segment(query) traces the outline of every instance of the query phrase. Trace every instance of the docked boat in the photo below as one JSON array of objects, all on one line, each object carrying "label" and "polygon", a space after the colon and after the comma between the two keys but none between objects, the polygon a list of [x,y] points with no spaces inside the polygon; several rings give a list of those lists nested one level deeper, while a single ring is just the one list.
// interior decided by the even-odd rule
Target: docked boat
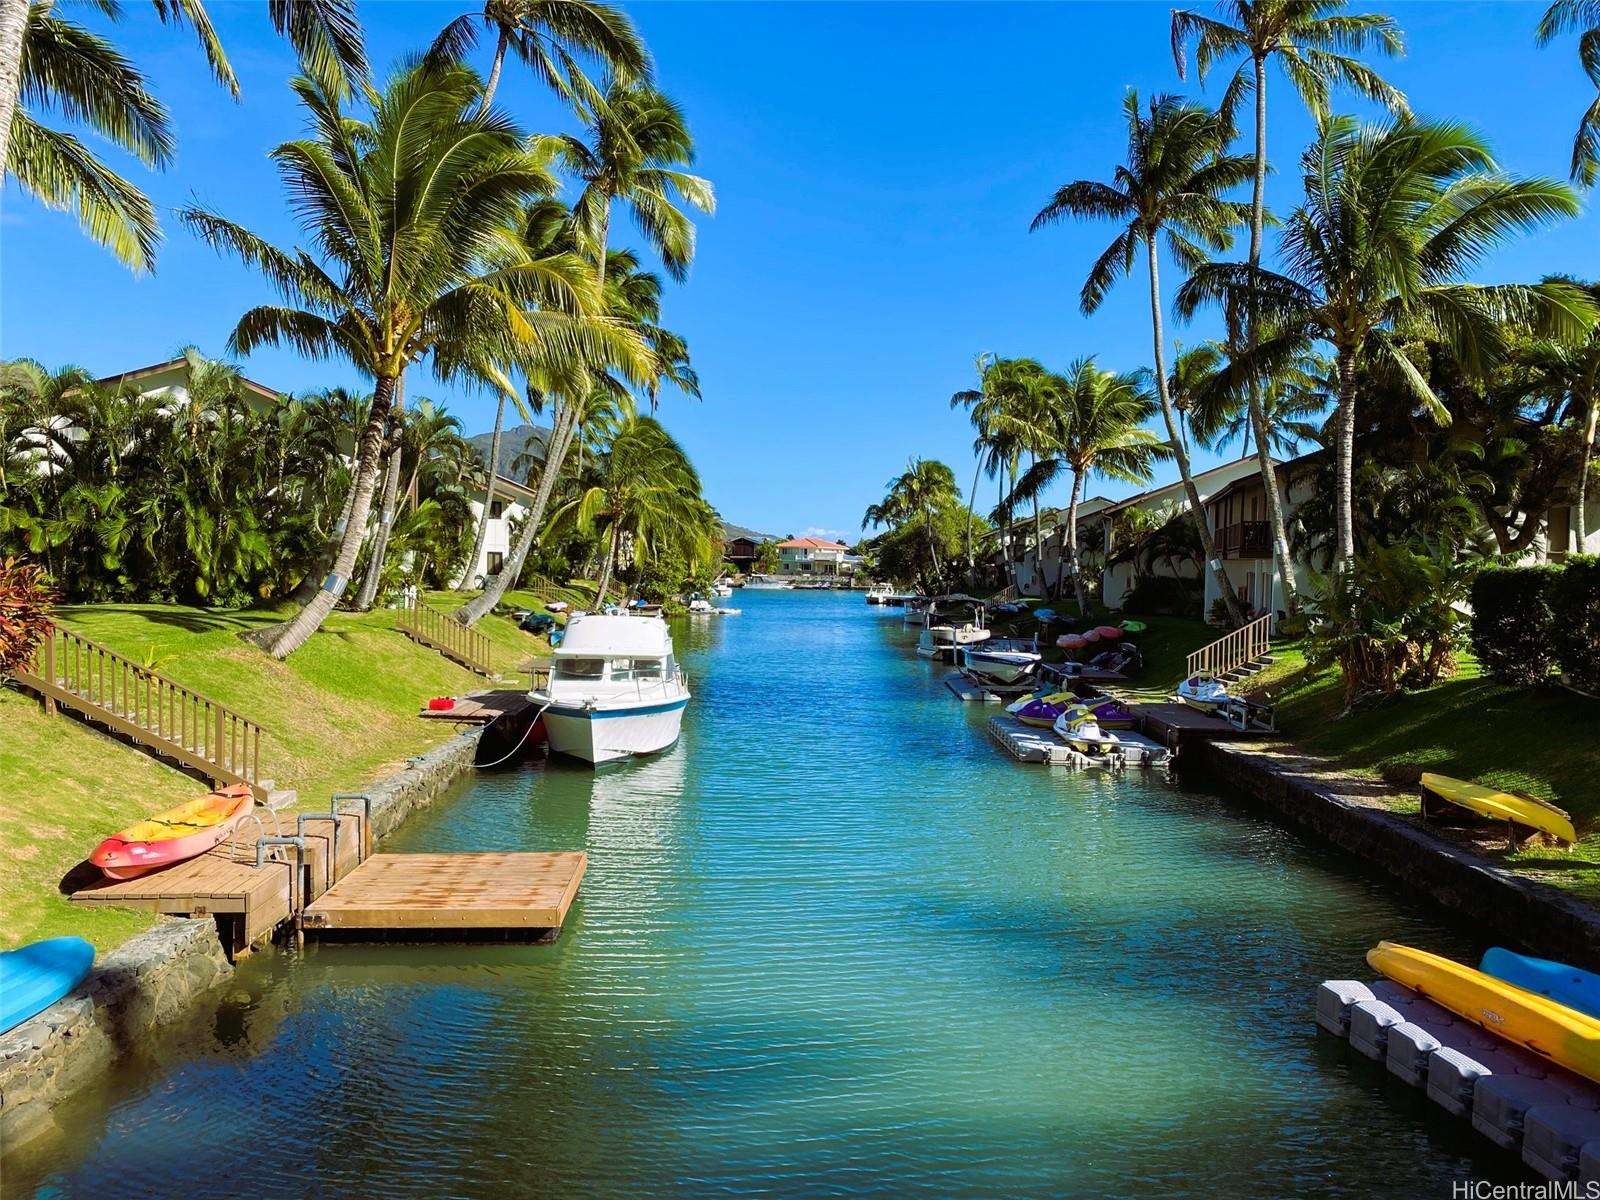
[{"label": "docked boat", "polygon": [[[941,611],[938,601],[930,603],[925,614],[916,653],[924,657],[953,660],[960,649],[991,639],[991,631],[984,626],[981,602],[962,599],[951,604],[948,600],[946,611]],[[952,607],[955,615],[949,615]]]},{"label": "docked boat", "polygon": [[1093,710],[1079,703],[1063,711],[1054,723],[1053,730],[1057,737],[1072,749],[1091,758],[1119,754],[1122,748],[1116,735],[1102,729],[1097,722]]},{"label": "docked boat", "polygon": [[719,580],[712,585],[712,594],[714,598],[730,598],[733,592],[733,588],[731,584],[724,580]]},{"label": "docked boat", "polygon": [[1180,702],[1205,713],[1215,714],[1229,702],[1230,697],[1224,685],[1208,672],[1198,672],[1185,679],[1177,686],[1176,693]]},{"label": "docked boat", "polygon": [[996,685],[1004,687],[1023,685],[1032,677],[1042,659],[1036,643],[1029,639],[992,639],[958,646],[955,652],[956,661],[963,674],[979,685]]},{"label": "docked boat", "polygon": [[128,827],[102,841],[89,856],[88,861],[113,880],[127,880],[199,856],[232,837],[238,825],[254,808],[254,793],[247,784],[230,785]]},{"label": "docked boat", "polygon": [[745,583],[745,587],[752,590],[792,590],[795,586],[793,580],[762,574],[751,574]]},{"label": "docked boat", "polygon": [[889,605],[894,595],[893,589],[886,584],[878,583],[869,588],[865,595],[867,603],[874,605]]},{"label": "docked boat", "polygon": [[688,601],[687,610],[688,615],[694,616],[698,615],[705,616],[715,615],[717,610],[709,601],[702,597],[696,596]]},{"label": "docked boat", "polygon": [[604,614],[587,614],[569,619],[562,644],[555,649],[549,682],[530,696],[542,709],[551,750],[595,764],[663,750],[676,743],[690,692],[677,661],[667,624],[658,617]]},{"label": "docked boat", "polygon": [[1009,706],[1007,710],[1021,722],[1034,727],[1052,728],[1063,712],[1081,702],[1074,691],[1059,691],[1040,695],[1031,695]]}]

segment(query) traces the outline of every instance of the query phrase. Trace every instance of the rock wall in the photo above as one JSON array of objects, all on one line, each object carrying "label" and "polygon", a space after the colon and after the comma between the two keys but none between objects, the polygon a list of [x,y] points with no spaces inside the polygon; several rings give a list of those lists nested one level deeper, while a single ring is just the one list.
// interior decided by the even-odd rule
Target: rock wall
[{"label": "rock wall", "polygon": [[1211,743],[1199,748],[1195,756],[1228,794],[1241,794],[1273,811],[1292,825],[1360,858],[1405,886],[1423,894],[1481,931],[1484,937],[1593,970],[1600,970],[1600,911],[1556,887],[1517,874],[1472,851],[1438,837],[1411,816],[1391,812],[1363,801],[1363,793],[1393,792],[1381,784],[1355,780],[1328,772],[1328,763],[1277,750]]},{"label": "rock wall", "polygon": [[101,958],[82,985],[68,997],[0,1037],[0,1145],[9,1148],[52,1127],[51,1109],[68,1095],[88,1085],[151,1030],[183,1014],[198,997],[230,977],[233,970],[212,920],[170,919],[138,935]]},{"label": "rock wall", "polygon": [[365,790],[372,800],[372,836],[375,843],[390,834],[418,809],[428,804],[442,791],[471,769],[481,730],[473,729],[458,734],[425,754],[409,760],[404,768]]}]

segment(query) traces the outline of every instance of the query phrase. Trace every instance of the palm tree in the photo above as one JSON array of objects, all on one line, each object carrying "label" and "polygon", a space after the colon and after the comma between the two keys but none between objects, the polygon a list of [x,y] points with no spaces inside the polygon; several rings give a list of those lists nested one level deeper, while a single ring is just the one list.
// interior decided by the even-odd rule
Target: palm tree
[{"label": "palm tree", "polygon": [[[272,153],[301,222],[319,252],[281,250],[234,222],[202,208],[182,209],[181,219],[202,239],[264,273],[289,303],[256,307],[242,316],[230,340],[241,354],[263,344],[288,344],[311,357],[343,356],[374,380],[373,398],[357,446],[353,501],[337,558],[323,587],[287,625],[267,632],[261,642],[277,658],[293,652],[319,627],[345,588],[361,546],[397,382],[411,363],[428,354],[439,378],[480,377],[496,363],[533,350],[570,356],[600,351],[593,328],[568,316],[595,308],[593,282],[574,256],[537,256],[505,237],[530,196],[549,194],[555,185],[542,156],[528,149],[520,130],[495,110],[480,111],[478,79],[463,66],[434,69],[413,65],[401,70],[374,99],[370,121],[344,112],[337,97],[306,77],[292,84],[311,119],[312,137],[282,144]],[[562,311],[532,311],[545,304]]]},{"label": "palm tree", "polygon": [[653,417],[629,414],[621,423],[604,454],[596,460],[594,481],[552,516],[552,528],[571,525],[585,533],[602,526],[608,535],[596,605],[603,607],[625,536],[629,541],[635,561],[641,564],[655,555],[678,551],[690,558],[698,557],[704,526],[700,479],[684,450]]},{"label": "palm tree", "polygon": [[976,459],[972,489],[969,494],[968,517],[964,534],[964,553],[967,563],[968,585],[972,586],[975,575],[975,563],[972,547],[972,537],[978,481],[984,467],[984,457],[992,443],[1001,399],[999,393],[1000,373],[994,369],[999,359],[993,353],[983,352],[977,356],[975,364],[979,379],[979,388],[957,391],[950,399],[950,408],[965,407],[976,433],[973,448]]},{"label": "palm tree", "polygon": [[[164,107],[151,96],[137,67],[104,39],[58,14],[53,0],[0,0],[0,175],[8,174],[48,208],[76,211],[86,233],[138,274],[151,270],[160,233],[152,206],[141,190],[111,170],[76,136],[46,127],[36,116],[52,111],[69,120],[81,122],[152,169],[164,169],[170,162],[174,143]],[[359,26],[350,0],[271,0],[268,9],[274,27],[294,45],[307,72],[343,90],[366,78],[367,69]],[[237,97],[237,80],[200,0],[153,0],[157,16],[166,23],[193,24],[218,80]],[[116,4],[102,0],[96,6],[114,20],[120,14]]]},{"label": "palm tree", "polygon": [[932,569],[929,584],[936,587],[944,575],[939,558],[934,520],[938,512],[959,502],[960,495],[953,472],[941,461],[912,458],[906,471],[889,481],[887,494],[881,502],[867,507],[861,528],[884,525],[897,526],[913,520],[921,520],[924,526]]},{"label": "palm tree", "polygon": [[592,244],[598,278],[605,279],[611,204],[623,202],[675,281],[685,279],[694,251],[694,225],[676,204],[675,197],[709,215],[715,210],[714,192],[709,181],[680,169],[694,162],[693,144],[680,108],[667,96],[649,85],[613,79],[597,102],[587,106],[588,141],[566,133],[549,139],[568,170],[585,185],[574,207],[575,223]]},{"label": "palm tree", "polygon": [[1151,480],[1155,463],[1169,455],[1169,447],[1142,426],[1156,415],[1158,404],[1145,385],[1145,371],[1117,373],[1099,368],[1092,356],[1074,361],[1063,376],[1055,377],[1052,394],[1056,407],[1053,423],[1057,440],[1052,452],[1025,475],[1018,488],[1036,496],[1064,471],[1071,474],[1069,509],[1064,533],[1068,564],[1080,613],[1087,612],[1088,598],[1082,576],[1078,532],[1078,514],[1085,480],[1094,474],[1127,483],[1146,484]]},{"label": "palm tree", "polygon": [[1428,383],[1400,347],[1396,329],[1426,330],[1451,347],[1468,370],[1480,373],[1503,354],[1509,325],[1537,318],[1574,337],[1593,325],[1593,306],[1582,292],[1565,283],[1482,286],[1459,282],[1463,274],[1510,235],[1578,212],[1576,195],[1557,180],[1515,178],[1498,171],[1480,136],[1457,123],[1400,121],[1362,128],[1347,117],[1329,120],[1302,159],[1307,199],[1285,221],[1283,274],[1223,262],[1200,266],[1176,297],[1180,313],[1189,317],[1203,304],[1250,295],[1272,333],[1240,367],[1258,374],[1275,358],[1297,351],[1308,337],[1330,343],[1337,362],[1335,567],[1340,570],[1354,553],[1351,499],[1357,372],[1361,360],[1386,363],[1409,384],[1413,398],[1443,424],[1450,417]]},{"label": "palm tree", "polygon": [[1226,126],[1218,115],[1205,107],[1173,96],[1156,96],[1142,114],[1137,93],[1130,91],[1123,104],[1128,131],[1127,163],[1116,168],[1113,184],[1083,179],[1063,186],[1033,220],[1034,230],[1071,216],[1081,219],[1111,219],[1127,223],[1094,264],[1081,290],[1080,307],[1086,315],[1094,312],[1117,280],[1130,272],[1139,249],[1144,251],[1148,267],[1155,381],[1172,451],[1180,472],[1189,508],[1219,589],[1234,620],[1240,619],[1237,597],[1221,566],[1182,441],[1168,386],[1157,246],[1161,238],[1178,264],[1190,272],[1206,261],[1205,247],[1218,252],[1231,246],[1231,229],[1244,218],[1244,207],[1220,196],[1249,177],[1253,165],[1248,157],[1221,153]]},{"label": "palm tree", "polygon": [[973,569],[971,543],[978,472],[998,481],[995,520],[1002,525],[1001,540],[1009,577],[1016,582],[1011,560],[1011,524],[1015,506],[1006,502],[1008,492],[1016,487],[1023,452],[1037,454],[1040,443],[1038,424],[1048,413],[1048,406],[1041,402],[1041,393],[1050,380],[1042,365],[1031,359],[1003,359],[985,352],[976,359],[981,387],[956,393],[951,399],[951,407],[966,406],[977,434],[972,447],[978,458],[965,535],[969,574]]},{"label": "palm tree", "polygon": [[[1218,6],[1229,20],[1208,18],[1188,10],[1175,10],[1172,17],[1172,47],[1180,78],[1186,74],[1186,46],[1193,41],[1201,83],[1217,60],[1240,53],[1243,59],[1225,90],[1219,115],[1231,129],[1237,106],[1247,92],[1253,92],[1255,125],[1254,168],[1248,260],[1253,271],[1260,268],[1265,215],[1264,199],[1267,171],[1267,63],[1275,59],[1319,123],[1327,119],[1330,88],[1339,82],[1401,114],[1409,113],[1403,96],[1350,54],[1372,49],[1391,56],[1403,53],[1403,39],[1393,19],[1381,14],[1345,13],[1345,0],[1226,0]],[[1289,611],[1295,611],[1297,602],[1281,494],[1269,451],[1270,431],[1259,379],[1250,380],[1246,397],[1280,578]],[[1246,313],[1246,340],[1250,347],[1258,342],[1258,316],[1252,303]]]},{"label": "palm tree", "polygon": [[616,78],[629,82],[650,76],[648,56],[643,42],[629,17],[619,8],[592,0],[486,0],[481,11],[461,14],[440,32],[428,54],[434,59],[460,59],[475,46],[480,26],[495,33],[496,47],[482,102],[486,109],[492,101],[509,50],[543,82],[568,100],[593,93],[576,60],[581,54],[597,62]]},{"label": "palm tree", "polygon": [[[1580,461],[1575,494],[1575,531],[1579,552],[1584,552],[1588,533],[1587,522],[1588,484],[1593,471],[1597,429],[1600,425],[1600,325],[1579,341],[1543,340],[1526,349],[1519,357],[1533,377],[1531,391],[1546,397],[1564,409],[1566,418],[1576,420],[1581,433]],[[1600,307],[1600,284],[1591,284],[1585,289]]]},{"label": "palm tree", "polygon": [[1568,32],[1579,33],[1579,54],[1585,72],[1598,93],[1581,118],[1574,141],[1569,177],[1586,187],[1592,187],[1600,175],[1600,0],[1554,0],[1541,18],[1536,35],[1539,46],[1548,45],[1556,36]]},{"label": "palm tree", "polygon": [[[1292,457],[1302,443],[1320,441],[1321,420],[1334,400],[1328,383],[1334,367],[1327,359],[1308,350],[1271,366],[1271,373],[1261,385],[1259,399],[1267,430],[1270,451]],[[1230,366],[1220,352],[1210,375],[1192,379],[1190,421],[1199,444],[1220,450],[1240,440],[1248,447],[1257,430],[1248,408],[1248,387],[1240,387]]]}]

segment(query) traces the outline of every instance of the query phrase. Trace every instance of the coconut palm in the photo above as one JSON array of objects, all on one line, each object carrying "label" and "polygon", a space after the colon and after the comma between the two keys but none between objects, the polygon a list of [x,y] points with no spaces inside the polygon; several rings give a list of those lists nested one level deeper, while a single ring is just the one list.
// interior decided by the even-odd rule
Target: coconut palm
[{"label": "coconut palm", "polygon": [[964,553],[967,563],[969,587],[973,583],[975,564],[972,546],[972,537],[978,481],[984,469],[985,457],[993,441],[997,416],[1001,402],[999,387],[1001,376],[995,369],[998,359],[993,353],[985,352],[977,356],[975,364],[979,380],[979,388],[957,391],[950,399],[950,408],[965,407],[975,431],[973,449],[976,460],[972,489],[969,493],[968,516],[964,533]]},{"label": "coconut palm", "polygon": [[605,278],[612,203],[624,204],[672,277],[682,282],[694,255],[694,224],[677,205],[679,200],[710,215],[716,206],[711,183],[682,169],[694,161],[693,143],[681,110],[667,95],[646,84],[613,79],[595,103],[586,105],[587,139],[565,134],[549,139],[568,171],[585,185],[574,207],[575,222],[593,248],[597,277]]},{"label": "coconut palm", "polygon": [[882,501],[867,508],[862,526],[897,526],[913,520],[922,520],[927,539],[934,583],[942,579],[943,571],[939,559],[934,519],[940,510],[959,503],[960,494],[953,472],[946,464],[933,460],[912,458],[905,472],[889,481],[887,493]]},{"label": "coconut palm", "polygon": [[556,356],[601,355],[618,340],[614,331],[576,319],[597,307],[592,280],[581,261],[570,255],[539,256],[506,235],[530,197],[549,194],[556,186],[541,155],[529,149],[521,131],[498,111],[479,109],[479,80],[465,67],[429,68],[413,64],[395,74],[365,120],[343,110],[337,97],[304,76],[292,84],[311,121],[312,136],[280,145],[273,154],[295,210],[318,252],[285,251],[208,209],[186,208],[180,218],[202,239],[262,272],[288,302],[251,309],[238,321],[230,343],[241,354],[263,344],[288,344],[312,358],[342,356],[374,380],[373,398],[357,443],[353,501],[337,558],[324,586],[286,625],[267,632],[261,642],[277,658],[293,652],[318,628],[345,589],[363,539],[397,382],[410,364],[427,355],[439,378],[480,377],[496,364],[537,352]]},{"label": "coconut palm", "polygon": [[[1574,498],[1575,516],[1574,530],[1580,552],[1585,547],[1588,533],[1586,513],[1590,478],[1594,471],[1597,429],[1600,425],[1600,325],[1579,341],[1542,340],[1523,350],[1518,358],[1532,377],[1530,391],[1554,402],[1556,412],[1577,423],[1581,438],[1580,461]],[[1600,285],[1592,284],[1585,289],[1600,306]]]},{"label": "coconut palm", "polygon": [[1235,620],[1241,617],[1235,592],[1224,574],[1182,441],[1168,385],[1157,245],[1163,242],[1180,267],[1192,271],[1206,261],[1206,248],[1220,252],[1232,244],[1231,230],[1247,215],[1245,207],[1220,197],[1249,177],[1253,161],[1247,156],[1221,153],[1226,125],[1214,111],[1174,96],[1157,96],[1143,112],[1136,92],[1130,91],[1123,104],[1128,133],[1127,163],[1116,168],[1112,184],[1084,179],[1062,186],[1031,223],[1034,230],[1065,218],[1110,219],[1124,223],[1121,231],[1093,265],[1079,295],[1082,312],[1093,314],[1116,281],[1129,273],[1140,250],[1144,252],[1148,268],[1155,381],[1172,451],[1180,472],[1189,507],[1218,588]]},{"label": "coconut palm", "polygon": [[[1271,373],[1260,387],[1259,401],[1266,425],[1269,451],[1292,457],[1302,443],[1320,441],[1322,421],[1334,400],[1329,382],[1334,367],[1327,359],[1308,350],[1274,365]],[[1246,448],[1258,434],[1248,403],[1249,387],[1242,387],[1219,351],[1216,365],[1209,377],[1198,377],[1192,381],[1190,420],[1197,442],[1218,451],[1242,440]]]},{"label": "coconut palm", "polygon": [[[40,118],[49,113],[84,124],[152,169],[164,169],[170,162],[174,143],[164,107],[149,94],[139,69],[103,38],[60,14],[53,0],[0,0],[0,167],[48,208],[75,211],[85,232],[138,274],[151,270],[160,233],[153,208],[141,190],[109,168],[76,136],[47,127]],[[360,27],[348,0],[272,0],[268,7],[273,25],[294,44],[307,72],[342,88],[366,77]],[[218,79],[237,97],[237,80],[200,0],[154,0],[155,12],[163,22],[193,25]],[[102,14],[116,20],[120,10],[111,0],[96,0]]]},{"label": "coconut palm", "polygon": [[428,54],[434,59],[460,59],[475,46],[480,27],[495,34],[496,46],[482,101],[485,108],[492,102],[508,52],[513,53],[538,79],[567,99],[590,98],[593,90],[578,65],[579,56],[593,60],[617,78],[628,82],[649,77],[648,55],[643,42],[629,17],[620,8],[591,0],[486,0],[481,11],[465,13],[451,21],[439,34]]},{"label": "coconut palm", "polygon": [[1538,45],[1547,45],[1560,34],[1571,32],[1579,34],[1579,56],[1584,70],[1596,90],[1596,96],[1580,119],[1574,142],[1569,177],[1586,187],[1591,187],[1600,176],[1600,0],[1554,0],[1541,19],[1536,33]]},{"label": "coconut palm", "polygon": [[[1330,90],[1338,82],[1402,115],[1408,111],[1404,97],[1351,54],[1371,49],[1392,56],[1403,52],[1403,40],[1393,19],[1382,14],[1348,14],[1344,0],[1224,0],[1217,19],[1186,10],[1173,11],[1172,46],[1180,77],[1185,75],[1187,46],[1193,42],[1201,83],[1218,60],[1238,55],[1243,59],[1225,89],[1219,115],[1231,129],[1238,105],[1247,93],[1254,96],[1254,168],[1248,260],[1253,270],[1260,267],[1265,216],[1264,199],[1267,171],[1267,64],[1275,59],[1319,123],[1327,118]],[[1246,395],[1247,414],[1254,429],[1257,456],[1281,583],[1290,612],[1297,604],[1281,495],[1269,452],[1270,432],[1260,379],[1250,380]],[[1255,345],[1259,330],[1253,305],[1244,315],[1247,344]]]},{"label": "coconut palm", "polygon": [[1569,187],[1555,180],[1514,178],[1498,170],[1480,136],[1458,123],[1398,121],[1364,128],[1346,117],[1329,120],[1302,159],[1307,199],[1285,221],[1283,273],[1252,269],[1248,263],[1202,264],[1177,294],[1179,313],[1190,316],[1202,305],[1250,296],[1273,333],[1240,368],[1251,374],[1312,338],[1330,343],[1337,363],[1335,567],[1340,570],[1355,550],[1350,507],[1358,365],[1364,359],[1389,365],[1409,384],[1413,399],[1443,424],[1450,418],[1426,379],[1400,348],[1396,330],[1424,331],[1452,348],[1469,371],[1481,373],[1505,352],[1508,326],[1534,319],[1574,337],[1593,325],[1593,304],[1569,284],[1480,286],[1459,282],[1490,250],[1513,235],[1577,212],[1577,199]]},{"label": "coconut palm", "polygon": [[987,352],[976,359],[981,387],[956,393],[951,399],[951,407],[965,406],[977,434],[972,447],[978,459],[965,534],[969,573],[973,568],[971,546],[978,473],[985,473],[997,482],[997,503],[993,516],[1001,527],[1001,542],[1008,575],[1015,584],[1015,573],[1011,560],[1013,504],[1007,504],[1006,496],[1016,488],[1023,453],[1039,454],[1039,424],[1048,414],[1049,406],[1042,402],[1041,393],[1050,380],[1041,364],[1031,359],[1003,359]]},{"label": "coconut palm", "polygon": [[1087,612],[1088,598],[1081,570],[1078,517],[1084,482],[1093,475],[1133,484],[1148,484],[1156,463],[1170,455],[1169,447],[1142,426],[1154,417],[1159,406],[1146,385],[1146,372],[1117,373],[1099,368],[1092,356],[1074,361],[1064,375],[1054,377],[1051,396],[1056,408],[1050,423],[1056,444],[1019,482],[1018,490],[1036,496],[1065,472],[1071,476],[1069,507],[1064,533],[1067,560],[1080,613]]}]

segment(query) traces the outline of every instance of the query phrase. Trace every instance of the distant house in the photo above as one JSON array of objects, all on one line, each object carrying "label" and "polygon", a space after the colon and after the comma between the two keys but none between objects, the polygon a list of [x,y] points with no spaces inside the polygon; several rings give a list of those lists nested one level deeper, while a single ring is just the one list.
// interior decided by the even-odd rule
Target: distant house
[{"label": "distant house", "polygon": [[762,543],[754,538],[743,535],[725,540],[723,558],[731,563],[742,573],[748,574],[752,571]]},{"label": "distant house", "polygon": [[[114,388],[126,387],[145,397],[170,396],[185,403],[188,399],[190,360],[180,357],[95,380],[96,386]],[[240,375],[240,381],[245,400],[265,406],[275,402],[284,394]]]},{"label": "distant house", "polygon": [[813,537],[792,538],[778,543],[779,557],[779,575],[819,575],[838,576],[848,573],[845,562],[849,549],[844,543]]},{"label": "distant house", "polygon": [[[501,474],[495,481],[495,497],[489,506],[489,516],[483,548],[477,561],[465,565],[463,576],[470,586],[478,586],[482,580],[501,572],[512,549],[513,525],[522,521],[531,509],[536,494],[532,489]],[[487,476],[479,475],[470,485],[470,502],[474,521],[472,531],[475,538],[477,523],[482,516],[487,495]]]}]

